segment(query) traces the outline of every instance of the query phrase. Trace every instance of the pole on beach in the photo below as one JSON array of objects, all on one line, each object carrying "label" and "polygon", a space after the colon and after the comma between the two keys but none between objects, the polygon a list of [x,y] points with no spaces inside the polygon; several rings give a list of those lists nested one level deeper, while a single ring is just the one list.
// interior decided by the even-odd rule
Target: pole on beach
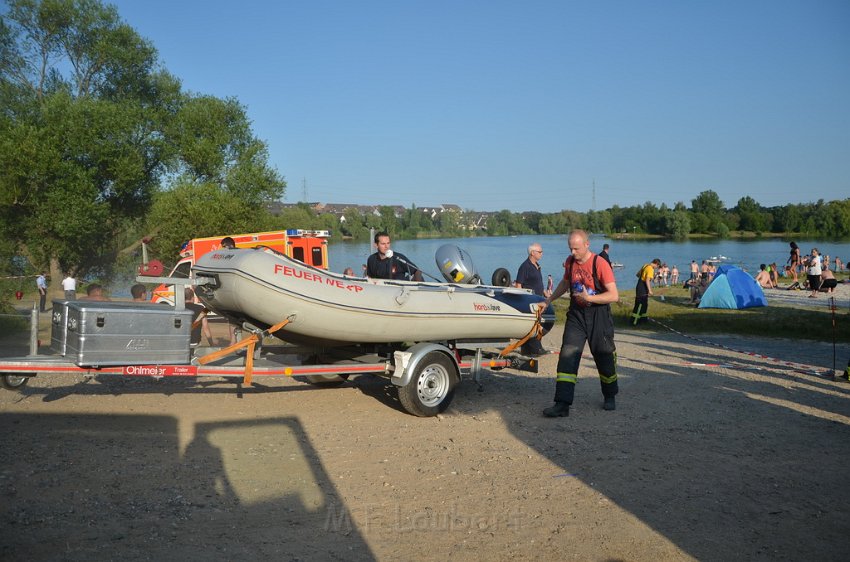
[{"label": "pole on beach", "polygon": [[836,309],[835,300],[834,296],[830,296],[828,301],[832,316],[833,347],[833,373],[837,372],[836,371],[836,345],[837,347],[836,338]]}]

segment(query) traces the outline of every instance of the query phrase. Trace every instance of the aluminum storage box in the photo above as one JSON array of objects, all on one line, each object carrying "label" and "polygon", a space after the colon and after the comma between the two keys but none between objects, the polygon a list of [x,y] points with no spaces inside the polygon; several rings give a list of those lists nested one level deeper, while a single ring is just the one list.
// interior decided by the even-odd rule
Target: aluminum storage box
[{"label": "aluminum storage box", "polygon": [[190,335],[193,314],[191,310],[178,310],[166,305],[88,301],[70,301],[68,305],[67,320],[66,355],[82,367],[143,364],[188,364],[191,358]]},{"label": "aluminum storage box", "polygon": [[63,356],[66,355],[67,319],[68,303],[73,301],[61,299],[54,299],[53,304],[51,322],[51,349]]}]

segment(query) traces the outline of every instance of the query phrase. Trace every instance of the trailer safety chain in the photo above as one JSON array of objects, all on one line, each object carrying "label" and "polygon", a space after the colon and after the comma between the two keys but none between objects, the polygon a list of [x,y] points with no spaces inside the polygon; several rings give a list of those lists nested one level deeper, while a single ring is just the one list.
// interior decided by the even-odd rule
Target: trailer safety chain
[{"label": "trailer safety chain", "polygon": [[531,329],[524,337],[509,345],[499,353],[499,357],[503,357],[505,356],[524,344],[533,337],[539,340],[543,337],[543,329],[541,323],[541,317],[544,310],[537,306],[535,322]]},{"label": "trailer safety chain", "polygon": [[255,332],[246,338],[241,340],[234,344],[199,358],[197,363],[204,365],[235,352],[243,348],[247,348],[246,351],[245,364],[243,378],[243,384],[248,385],[252,384],[252,380],[254,353],[256,345],[261,342],[263,338],[281,329],[291,322],[292,317],[287,317],[286,319],[260,332]]}]

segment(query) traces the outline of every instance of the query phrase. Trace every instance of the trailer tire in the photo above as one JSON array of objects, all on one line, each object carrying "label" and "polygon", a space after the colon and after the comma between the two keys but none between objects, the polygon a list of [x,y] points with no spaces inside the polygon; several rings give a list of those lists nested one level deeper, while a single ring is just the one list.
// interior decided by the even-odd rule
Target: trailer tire
[{"label": "trailer tire", "polygon": [[507,269],[503,268],[499,268],[494,271],[491,279],[492,285],[500,287],[509,287],[511,284],[511,277],[510,273]]},{"label": "trailer tire", "polygon": [[398,388],[399,400],[406,411],[414,416],[425,417],[434,416],[446,409],[453,399],[455,387],[460,378],[456,365],[448,356],[438,351],[433,351],[428,353],[417,363],[412,377],[407,385]]},{"label": "trailer tire", "polygon": [[349,375],[331,374],[326,375],[306,375],[306,380],[311,384],[323,386],[338,386],[346,382]]},{"label": "trailer tire", "polygon": [[0,386],[9,390],[19,390],[26,386],[30,377],[10,374],[3,374],[0,378]]}]

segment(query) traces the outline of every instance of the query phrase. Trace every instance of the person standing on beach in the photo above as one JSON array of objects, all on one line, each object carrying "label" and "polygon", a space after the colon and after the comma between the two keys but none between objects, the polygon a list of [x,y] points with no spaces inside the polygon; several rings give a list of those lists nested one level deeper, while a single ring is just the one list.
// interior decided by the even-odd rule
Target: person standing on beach
[{"label": "person standing on beach", "polygon": [[66,300],[76,300],[76,279],[69,273],[66,278],[64,278],[62,282],[62,286],[64,291],[64,296]]},{"label": "person standing on beach", "polygon": [[797,244],[793,240],[790,244],[790,255],[787,261],[791,268],[791,272],[793,277],[792,287],[794,284],[798,284],[798,269],[802,262],[801,257],[801,253]]},{"label": "person standing on beach", "polygon": [[812,291],[808,298],[816,298],[821,285],[822,263],[821,257],[817,248],[813,248],[811,251],[811,255],[807,263],[807,269],[809,288]]},{"label": "person standing on beach", "polygon": [[699,271],[699,266],[695,260],[692,260],[691,264],[690,265],[690,279],[691,281],[695,281],[697,279]]},{"label": "person standing on beach", "polygon": [[619,298],[613,271],[609,263],[590,252],[587,232],[580,230],[575,230],[570,233],[568,242],[571,255],[564,264],[565,273],[552,294],[539,306],[544,310],[556,299],[569,292],[570,300],[557,367],[555,399],[555,405],[542,410],[545,417],[567,417],[573,400],[581,357],[587,343],[598,370],[604,402],[603,409],[611,411],[616,409],[615,397],[618,391],[613,319],[609,303],[616,302]]},{"label": "person standing on beach", "polygon": [[45,272],[41,272],[39,276],[36,278],[36,282],[40,300],[40,306],[39,308],[40,312],[46,312],[46,303],[47,289],[46,276]]},{"label": "person standing on beach", "polygon": [[632,315],[633,319],[633,325],[637,325],[648,321],[648,298],[653,295],[652,288],[652,281],[654,277],[654,268],[661,265],[660,259],[656,258],[651,262],[642,266],[637,275],[638,280],[636,286],[635,302]]}]

